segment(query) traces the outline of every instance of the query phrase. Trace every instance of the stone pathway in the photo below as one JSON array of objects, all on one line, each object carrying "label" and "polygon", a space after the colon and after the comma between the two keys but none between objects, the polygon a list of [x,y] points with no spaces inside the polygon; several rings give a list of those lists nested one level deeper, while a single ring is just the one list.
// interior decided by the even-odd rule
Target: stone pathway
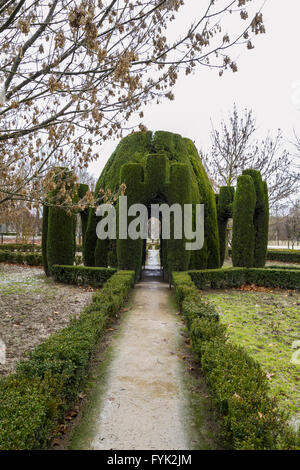
[{"label": "stone pathway", "polygon": [[181,407],[185,401],[180,380],[179,361],[176,352],[178,348],[179,330],[181,326],[170,303],[168,285],[154,280],[145,280],[135,286],[133,297],[132,308],[123,325],[121,337],[118,343],[115,357],[111,363],[107,389],[102,404],[102,408],[99,412],[95,428],[96,432],[91,443],[90,449],[130,449],[187,449],[187,440],[184,430]]}]

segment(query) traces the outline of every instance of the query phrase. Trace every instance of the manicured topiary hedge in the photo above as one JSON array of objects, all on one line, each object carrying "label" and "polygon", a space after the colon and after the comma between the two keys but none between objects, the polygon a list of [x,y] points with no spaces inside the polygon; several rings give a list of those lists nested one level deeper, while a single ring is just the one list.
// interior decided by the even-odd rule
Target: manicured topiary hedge
[{"label": "manicured topiary hedge", "polygon": [[73,265],[76,251],[76,213],[66,203],[64,194],[68,194],[69,202],[78,203],[78,197],[77,190],[74,184],[73,173],[66,168],[54,168],[52,180],[53,188],[48,194],[47,201],[47,206],[44,206],[43,215],[42,240],[44,267],[46,275],[51,274],[51,267],[55,264]]},{"label": "manicured topiary hedge", "polygon": [[7,244],[0,244],[0,250],[11,251],[31,252],[41,252],[42,248],[42,246],[41,245],[33,244],[22,244],[24,243],[17,244],[9,243]]},{"label": "manicured topiary hedge", "polygon": [[[159,131],[154,134],[139,132],[128,136],[123,139],[107,163],[97,183],[94,196],[98,198],[100,189],[117,191],[120,184],[125,183],[129,206],[133,203],[142,203],[146,205],[153,203],[183,204],[188,203],[196,204],[203,203],[205,207],[205,242],[202,249],[188,252],[183,248],[185,240],[164,240],[161,257],[165,270],[171,272],[172,269],[183,270],[189,268],[216,268],[220,266],[219,242],[217,219],[216,204],[212,187],[193,143],[188,139],[184,139],[180,135]],[[117,255],[118,267],[122,269],[126,268],[135,269],[138,275],[142,265],[143,257],[143,240],[117,240],[117,250],[115,245],[97,241],[96,231],[97,219],[94,208],[89,211],[89,217],[85,240],[84,255],[85,264],[91,266],[101,263],[107,265],[112,258],[111,250],[115,261],[115,252]],[[195,212],[193,216],[195,222]]]},{"label": "manicured topiary hedge", "polygon": [[234,266],[239,267],[252,267],[254,260],[255,232],[253,216],[256,204],[256,197],[253,179],[248,175],[243,175],[238,177],[235,197],[233,207],[233,218],[232,241],[232,261]]},{"label": "manicured topiary hedge", "polygon": [[288,270],[300,270],[300,266],[296,266],[292,265],[293,266],[285,265],[269,265],[264,267],[266,268],[264,269],[271,269]]},{"label": "manicured topiary hedge", "polygon": [[104,333],[110,318],[118,312],[126,300],[133,285],[134,272],[117,272],[107,281],[102,290],[94,294],[91,304],[83,310],[79,318],[72,320],[69,326],[52,335],[44,342],[35,348],[30,355],[28,361],[23,361],[18,364],[16,373],[0,381],[0,450],[21,450],[42,449],[46,448],[58,421],[73,404],[85,383],[89,362],[96,345]]},{"label": "manicured topiary hedge", "polygon": [[48,217],[47,244],[47,261],[50,272],[53,265],[60,263],[60,264],[73,265],[74,261],[74,215],[68,215],[65,209],[61,207],[50,207]]},{"label": "manicured topiary hedge", "polygon": [[54,265],[52,268],[52,274],[55,280],[59,282],[70,284],[81,285],[88,285],[97,287],[101,287],[112,275],[116,273],[117,269],[107,268],[90,267],[80,266],[72,266]]},{"label": "manicured topiary hedge", "polygon": [[49,207],[45,205],[43,205],[43,209],[42,230],[42,261],[45,274],[48,276],[50,275],[47,256],[47,243],[48,229],[48,225]]},{"label": "manicured topiary hedge", "polygon": [[278,287],[285,289],[300,289],[300,270],[295,269],[265,268],[226,268],[228,269],[206,270],[202,270],[188,271],[193,281],[199,289],[210,288],[221,288],[238,287],[245,284],[254,284],[258,286],[271,287],[275,288]]},{"label": "manicured topiary hedge", "polygon": [[287,423],[287,417],[281,413],[275,400],[270,397],[270,389],[268,380],[259,363],[248,355],[245,349],[229,342],[226,333],[226,327],[219,322],[218,314],[213,306],[202,299],[191,278],[187,273],[172,273],[175,294],[188,328],[193,352],[199,361],[212,397],[212,401],[216,410],[222,417],[224,432],[229,443],[236,449],[264,450],[287,449],[299,449],[299,436],[292,432]]},{"label": "manicured topiary hedge", "polygon": [[247,283],[247,273],[245,268],[229,268],[227,269],[205,270],[198,270],[188,271],[191,277],[198,289],[213,288],[221,288],[238,287],[242,285]]},{"label": "manicured topiary hedge", "polygon": [[267,253],[267,260],[274,261],[278,261],[294,263],[300,263],[300,250],[271,250],[269,249]]},{"label": "manicured topiary hedge", "polygon": [[268,239],[269,215],[268,188],[266,182],[263,181],[259,170],[250,169],[244,170],[242,176],[238,177],[237,186],[233,207],[232,251],[232,262],[235,267],[255,267],[260,268],[264,267],[266,259]]},{"label": "manicured topiary hedge", "polygon": [[[270,261],[279,261],[289,263],[299,263],[300,265],[300,250],[283,250],[269,249],[267,252],[267,257],[266,259]],[[228,252],[231,257],[232,254],[232,250],[233,249],[229,248]]]},{"label": "manicured topiary hedge", "polygon": [[275,288],[277,287],[285,289],[300,289],[300,271],[291,269],[275,269],[257,268],[247,269],[247,284],[254,284],[258,286],[270,287]]},{"label": "manicured topiary hedge", "polygon": [[266,182],[263,182],[259,170],[249,169],[243,171],[243,175],[248,175],[252,178],[254,185],[256,196],[256,202],[253,219],[254,225],[254,246],[253,267],[264,267],[266,259],[268,240],[269,218],[268,188]]},{"label": "manicured topiary hedge", "polygon": [[42,266],[42,257],[41,253],[31,253],[27,252],[23,253],[18,251],[17,252],[9,251],[4,251],[0,250],[0,262],[5,262],[17,264],[26,264],[32,266]]}]

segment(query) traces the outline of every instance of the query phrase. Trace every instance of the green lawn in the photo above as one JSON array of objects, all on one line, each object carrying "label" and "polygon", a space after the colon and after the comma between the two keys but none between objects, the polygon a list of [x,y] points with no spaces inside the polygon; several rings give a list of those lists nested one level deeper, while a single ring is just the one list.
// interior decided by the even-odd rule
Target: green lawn
[{"label": "green lawn", "polygon": [[221,316],[221,321],[228,325],[229,338],[234,342],[245,347],[250,354],[260,362],[269,379],[272,392],[278,399],[282,408],[290,413],[292,420],[299,422],[300,416],[300,366],[291,363],[292,354],[296,352],[292,347],[293,342],[300,339],[300,294],[283,292],[245,292],[236,290],[228,291],[219,291],[203,292],[204,296],[215,304]]}]

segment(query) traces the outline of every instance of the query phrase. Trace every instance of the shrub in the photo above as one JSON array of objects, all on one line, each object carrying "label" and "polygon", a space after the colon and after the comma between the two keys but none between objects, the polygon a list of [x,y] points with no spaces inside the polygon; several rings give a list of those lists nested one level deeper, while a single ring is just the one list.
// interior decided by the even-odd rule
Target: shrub
[{"label": "shrub", "polygon": [[181,272],[172,272],[172,281],[174,286],[175,294],[177,302],[182,309],[183,300],[184,301],[186,297],[192,297],[197,295],[197,289],[191,278],[189,274],[185,272],[179,273]]},{"label": "shrub", "polygon": [[254,236],[254,248],[253,267],[264,267],[266,259],[268,241],[269,219],[268,188],[266,182],[263,182],[260,172],[258,170],[251,169],[243,171],[243,175],[249,175],[253,180],[256,196],[256,202],[253,221],[255,233]]},{"label": "shrub", "polygon": [[44,342],[38,346],[30,353],[29,360],[20,362],[17,366],[17,372],[7,378],[0,380],[0,450],[23,449],[29,450],[45,448],[58,421],[66,410],[71,406],[81,390],[86,378],[89,361],[97,343],[105,331],[109,318],[117,312],[128,297],[129,292],[133,284],[134,272],[116,272],[107,282],[101,291],[96,293],[93,297],[91,305],[85,308],[78,319],[73,319],[68,327],[53,334]]},{"label": "shrub", "polygon": [[49,270],[47,255],[47,243],[48,223],[49,207],[45,205],[43,207],[42,229],[42,260],[45,274],[48,276],[50,275]]},{"label": "shrub", "polygon": [[[216,321],[216,317],[210,318],[210,314],[199,317],[194,313],[189,325],[187,324],[189,331],[190,339],[192,348],[195,355],[200,362],[206,346],[209,341],[213,342],[215,347],[220,348],[226,340],[225,335],[226,330],[226,326],[222,325],[220,322]],[[205,303],[203,306],[203,312],[205,309]]]},{"label": "shrub", "polygon": [[215,308],[210,304],[205,304],[202,300],[199,296],[186,296],[186,297],[182,304],[182,311],[186,322],[188,327],[190,327],[192,322],[196,318],[200,318],[205,317],[209,319],[209,321],[213,320],[217,321],[219,320],[219,316]]},{"label": "shrub", "polygon": [[112,275],[116,273],[116,269],[108,268],[89,267],[81,266],[72,266],[54,265],[52,268],[52,273],[56,281],[68,284],[83,285],[88,285],[97,287],[101,287]]},{"label": "shrub", "polygon": [[71,201],[78,202],[78,195],[76,192],[73,181],[73,172],[65,168],[55,167],[53,173],[53,181],[55,188],[48,193],[48,198],[47,203],[49,204],[48,211],[47,233],[44,231],[44,238],[46,238],[46,247],[47,263],[50,275],[53,264],[73,265],[76,250],[75,245],[76,215],[71,212],[70,208],[64,206],[64,196],[60,200],[60,188],[66,190]]},{"label": "shrub", "polygon": [[255,284],[258,286],[272,287],[274,288],[279,287],[285,289],[300,289],[300,270],[295,269],[283,269],[255,268],[247,270],[247,284]]},{"label": "shrub", "polygon": [[26,252],[24,253],[17,251],[18,252],[8,251],[2,251],[1,249],[0,254],[0,262],[7,262],[17,264],[26,264],[32,266],[42,266],[42,255],[43,254],[34,252],[35,253],[30,253]]},{"label": "shrub", "polygon": [[41,252],[42,248],[41,245],[33,244],[25,244],[21,243],[15,244],[10,243],[8,244],[0,244],[0,250],[9,251],[13,251],[18,252],[16,251],[27,252]]},{"label": "shrub", "polygon": [[[267,252],[267,260],[274,261],[279,261],[289,263],[299,263],[300,265],[300,250],[283,250],[269,249]],[[233,249],[229,248],[229,255],[232,255],[232,250]],[[279,266],[282,270],[285,266]],[[267,266],[268,268],[272,268],[272,266]],[[291,269],[290,267],[286,267],[287,269]]]},{"label": "shrub", "polygon": [[268,265],[270,266],[265,266],[264,270],[265,269],[286,270],[291,270],[295,271],[300,270],[300,266],[293,266],[275,265]]},{"label": "shrub", "polygon": [[61,207],[49,207],[48,218],[47,245],[47,261],[50,272],[54,264],[58,264],[73,265],[74,261],[74,215],[68,215],[65,209]]},{"label": "shrub", "polygon": [[188,271],[193,281],[199,289],[212,288],[217,288],[238,287],[241,285],[246,283],[246,273],[247,271],[243,268],[230,268],[226,269],[206,270],[200,270]]},{"label": "shrub", "polygon": [[256,203],[256,197],[254,184],[251,176],[246,175],[238,176],[237,187],[233,207],[233,218],[232,241],[232,261],[234,266],[239,267],[252,267],[254,258],[255,234],[255,230],[253,220],[253,216]]},{"label": "shrub", "polygon": [[259,363],[249,356],[247,352],[241,347],[222,341],[222,336],[216,345],[214,337],[208,338],[202,346],[201,364],[208,386],[212,393],[214,406],[223,417],[224,429],[228,440],[232,442],[235,449],[263,450],[278,448],[278,442],[279,438],[286,428],[286,423],[283,415],[279,410],[275,400],[270,398],[268,381]]},{"label": "shrub", "polygon": [[14,374],[0,380],[0,450],[25,450],[30,449],[45,448],[48,439],[53,429],[53,421],[57,413],[59,398],[53,392],[53,383],[47,378],[43,381],[39,378],[26,377],[21,374]]},{"label": "shrub", "polygon": [[288,289],[300,289],[300,269],[274,268],[269,267],[267,268],[232,268],[213,270],[201,270],[189,271],[190,276],[198,289],[213,288],[227,288],[238,287],[244,284],[254,284],[258,286],[271,287],[275,288],[278,287]]},{"label": "shrub", "polygon": [[[299,445],[299,438],[289,427],[287,423],[287,417],[281,413],[275,399],[270,397],[268,380],[259,363],[250,356],[245,349],[230,343],[227,338],[226,327],[218,321],[218,315],[213,306],[203,300],[195,288],[193,289],[190,275],[194,278],[195,282],[203,280],[202,273],[211,273],[210,271],[193,271],[189,273],[173,273],[172,277],[177,300],[184,314],[190,337],[193,352],[201,364],[207,384],[210,390],[214,406],[218,413],[223,419],[223,428],[227,439],[235,449],[248,449],[252,450],[273,449],[297,449]],[[229,271],[239,274],[249,271],[255,272],[263,270],[233,269]],[[227,270],[213,270],[214,274],[223,272]]]},{"label": "shrub", "polygon": [[267,260],[277,261],[295,263],[300,263],[300,250],[268,250],[267,255]]}]

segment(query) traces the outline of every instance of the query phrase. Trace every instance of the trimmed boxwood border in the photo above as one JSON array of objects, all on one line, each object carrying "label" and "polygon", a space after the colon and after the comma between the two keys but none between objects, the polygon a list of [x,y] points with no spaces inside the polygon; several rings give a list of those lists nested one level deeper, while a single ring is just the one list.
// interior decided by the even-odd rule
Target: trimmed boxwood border
[{"label": "trimmed boxwood border", "polygon": [[0,250],[0,262],[7,262],[17,264],[26,264],[32,266],[42,266],[42,257],[41,253],[36,252],[32,253],[26,252],[22,253],[24,252],[15,251],[17,252],[11,251],[4,251]]},{"label": "trimmed boxwood border", "polygon": [[82,266],[74,266],[54,265],[51,269],[51,273],[53,276],[55,281],[69,284],[82,285],[88,285],[92,286],[101,287],[111,276],[117,272],[117,269],[111,268],[90,267]]},{"label": "trimmed boxwood border", "polygon": [[[15,244],[11,243],[6,243],[8,244],[0,244],[0,250],[11,251],[33,252],[41,252],[42,250],[42,245],[34,244],[27,244],[19,243]],[[82,252],[82,245],[76,245],[76,252]]]},{"label": "trimmed boxwood border", "polygon": [[273,268],[270,267],[266,268],[232,268],[209,270],[199,270],[189,271],[189,273],[196,286],[200,289],[211,288],[221,288],[238,287],[245,284],[254,284],[258,286],[289,289],[300,289],[300,270],[291,268],[289,269]]},{"label": "trimmed boxwood border", "polygon": [[31,252],[41,252],[42,248],[41,245],[33,244],[26,244],[22,243],[18,244],[8,243],[6,244],[0,244],[0,250],[8,251],[12,251]]},{"label": "trimmed boxwood border", "polygon": [[[266,259],[269,261],[279,261],[289,263],[299,263],[300,265],[300,250],[282,250],[270,249],[267,251],[267,255]],[[232,251],[231,247],[228,251],[228,252],[230,256],[232,255]]]},{"label": "trimmed boxwood border", "polygon": [[84,309],[78,319],[73,318],[68,327],[53,334],[31,352],[27,361],[18,362],[16,373],[0,380],[0,450],[22,450],[45,449],[57,424],[64,414],[74,403],[86,380],[89,361],[96,346],[104,333],[110,318],[117,313],[127,299],[134,282],[134,271],[118,271],[105,283],[103,289],[94,294],[91,304]]},{"label": "trimmed boxwood border", "polygon": [[202,298],[191,277],[187,272],[180,273],[176,272],[172,274],[173,285],[177,301],[185,319],[190,337],[192,350],[199,361],[212,397],[212,402],[218,414],[222,416],[223,428],[226,439],[234,449],[265,450],[286,449],[299,449],[300,441],[300,433],[296,434],[288,425],[288,416],[281,412],[275,399],[270,397],[270,389],[268,380],[259,363],[249,355],[245,349],[229,342],[226,332],[226,327],[219,322],[219,317],[215,307]]},{"label": "trimmed boxwood border", "polygon": [[267,260],[274,261],[278,261],[296,263],[300,263],[300,250],[268,250],[267,255]]}]

